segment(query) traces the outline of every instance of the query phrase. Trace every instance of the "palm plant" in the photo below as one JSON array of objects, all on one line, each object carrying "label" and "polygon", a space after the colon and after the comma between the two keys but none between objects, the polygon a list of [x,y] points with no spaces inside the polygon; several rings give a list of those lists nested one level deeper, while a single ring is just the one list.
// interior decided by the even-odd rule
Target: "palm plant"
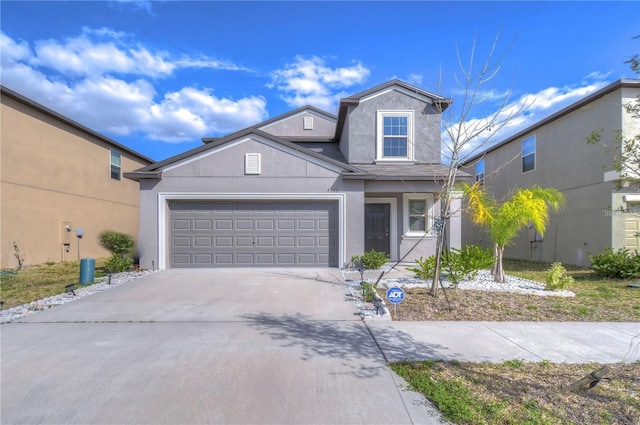
[{"label": "palm plant", "polygon": [[472,222],[487,228],[494,245],[495,260],[492,273],[496,282],[504,283],[505,277],[502,261],[505,246],[511,243],[520,229],[531,224],[542,237],[549,222],[549,207],[557,212],[565,205],[565,196],[555,188],[543,188],[536,185],[531,188],[516,190],[512,196],[501,204],[488,194],[486,190],[478,181],[474,185],[463,184],[462,189],[467,199],[469,213]]}]

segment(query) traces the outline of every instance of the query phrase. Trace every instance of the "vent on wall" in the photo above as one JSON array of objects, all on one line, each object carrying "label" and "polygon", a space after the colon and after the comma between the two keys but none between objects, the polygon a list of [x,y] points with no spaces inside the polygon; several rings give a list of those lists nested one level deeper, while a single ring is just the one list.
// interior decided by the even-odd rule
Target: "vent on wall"
[{"label": "vent on wall", "polygon": [[313,117],[304,117],[303,120],[303,129],[306,130],[313,130]]},{"label": "vent on wall", "polygon": [[245,153],[245,174],[261,174],[261,155],[258,153]]}]

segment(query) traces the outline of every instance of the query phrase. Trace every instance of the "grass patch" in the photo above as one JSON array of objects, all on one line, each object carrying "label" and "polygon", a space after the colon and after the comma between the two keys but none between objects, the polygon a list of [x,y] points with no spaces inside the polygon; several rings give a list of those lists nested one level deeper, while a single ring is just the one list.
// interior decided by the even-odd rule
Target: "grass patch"
[{"label": "grass patch", "polygon": [[[49,262],[41,265],[28,267],[16,272],[3,273],[0,277],[0,296],[3,303],[3,309],[10,308],[65,292],[65,285],[79,283],[80,262],[76,261],[69,262],[53,263]],[[104,276],[104,258],[96,261],[95,278]]]},{"label": "grass patch", "polygon": [[640,363],[610,365],[609,380],[603,380],[591,389],[572,392],[568,388],[571,384],[602,366],[595,364],[552,364],[548,362],[532,363],[517,361],[507,361],[501,364],[458,362],[425,361],[421,362],[403,362],[392,364],[391,368],[408,382],[413,389],[422,393],[438,407],[446,419],[456,424],[540,424],[635,424],[640,415]]}]

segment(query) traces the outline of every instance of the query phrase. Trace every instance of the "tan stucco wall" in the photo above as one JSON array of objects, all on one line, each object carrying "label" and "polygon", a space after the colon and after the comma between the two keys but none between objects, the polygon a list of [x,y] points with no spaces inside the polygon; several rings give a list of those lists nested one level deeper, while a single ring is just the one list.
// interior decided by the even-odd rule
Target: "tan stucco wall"
[{"label": "tan stucco wall", "polygon": [[[125,233],[137,238],[139,223],[139,204],[138,183],[124,178],[119,181],[110,178],[110,148],[109,143],[7,96],[2,96],[0,151],[0,191],[1,196],[0,211],[0,268],[16,267],[18,262],[14,255],[13,242],[17,243],[27,265],[39,264],[49,261],[78,260],[78,238],[74,235],[77,227],[84,229],[84,236],[80,242],[80,257],[98,258],[108,256],[109,252],[100,246],[97,239],[100,232],[108,229]],[[149,164],[139,158],[119,149],[122,156],[122,172],[131,171]],[[62,231],[66,222],[71,226],[72,232]],[[65,252],[63,242],[69,242],[69,252]]]}]

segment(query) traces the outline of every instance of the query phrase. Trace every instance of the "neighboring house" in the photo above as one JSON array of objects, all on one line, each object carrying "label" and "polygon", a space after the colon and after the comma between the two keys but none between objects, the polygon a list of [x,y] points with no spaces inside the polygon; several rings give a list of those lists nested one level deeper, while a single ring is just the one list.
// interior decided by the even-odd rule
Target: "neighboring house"
[{"label": "neighboring house", "polygon": [[[506,248],[504,257],[551,262],[555,261],[582,266],[590,266],[589,254],[596,254],[608,247],[617,248],[640,249],[640,195],[637,185],[629,185],[617,173],[604,170],[613,164],[613,152],[607,152],[605,144],[611,146],[615,143],[615,132],[620,130],[626,139],[640,134],[640,120],[633,118],[623,107],[640,96],[640,79],[623,79],[613,83],[541,121],[467,161],[463,170],[475,175],[477,180],[483,180],[490,193],[498,200],[504,199],[516,188],[528,188],[534,185],[560,190],[566,196],[566,207],[561,213],[550,213],[550,223],[543,239],[531,229],[520,232],[513,245]],[[465,219],[463,223],[463,242],[467,244],[490,243],[484,232]],[[587,144],[587,138],[592,131],[603,129],[603,140],[596,144]],[[626,186],[619,189],[615,186]]]},{"label": "neighboring house", "polygon": [[13,268],[19,265],[15,254],[14,241],[24,258],[26,265],[77,259],[81,257],[100,258],[111,254],[99,245],[98,236],[104,229],[126,233],[134,237],[138,234],[139,216],[138,183],[121,177],[124,171],[131,171],[149,164],[153,161],[5,87],[1,87],[1,128],[0,219],[1,223],[0,268]]},{"label": "neighboring house", "polygon": [[[441,111],[449,106],[450,100],[422,90],[396,79],[341,101],[337,116],[310,106],[300,108],[222,138],[204,139],[205,145],[125,175],[140,182],[141,221],[139,243],[142,266],[162,269],[182,267],[302,266],[342,267],[354,256],[373,249],[388,254],[391,260],[405,259],[412,261],[419,257],[432,255],[435,249],[434,216],[440,216],[439,193],[447,167],[441,164]],[[452,246],[460,246],[460,217],[451,218],[449,237]]]}]

